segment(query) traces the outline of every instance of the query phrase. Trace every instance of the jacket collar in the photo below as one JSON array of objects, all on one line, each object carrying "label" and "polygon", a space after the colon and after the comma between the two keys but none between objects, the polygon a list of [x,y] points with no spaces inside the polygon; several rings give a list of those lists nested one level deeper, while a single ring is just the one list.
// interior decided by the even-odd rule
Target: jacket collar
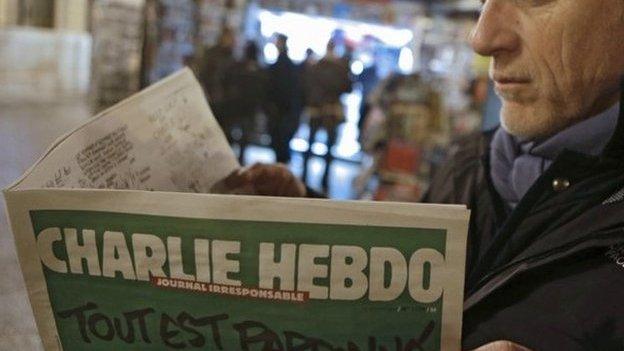
[{"label": "jacket collar", "polygon": [[[480,286],[484,276],[520,260],[543,255],[550,251],[589,239],[593,233],[606,225],[601,216],[591,215],[589,221],[596,221],[595,227],[572,225],[572,228],[578,228],[578,236],[570,235],[569,230],[561,231],[556,229],[576,222],[578,217],[592,210],[600,212],[602,203],[620,189],[624,183],[624,110],[621,102],[616,130],[601,155],[593,156],[565,149],[547,170],[532,186],[492,239],[480,253],[477,263],[470,273],[468,284],[471,291]],[[569,189],[559,193],[554,187],[553,181],[561,178],[569,182]],[[619,228],[624,227],[624,221],[619,215],[614,218],[619,224]],[[609,223],[605,227],[611,227],[613,223]],[[622,90],[624,98],[624,84]],[[619,204],[620,209],[624,204]]]},{"label": "jacket collar", "polygon": [[564,150],[568,150],[592,156],[598,156],[603,153],[617,126],[620,104],[619,102],[601,113],[573,125],[548,138],[532,141],[522,141],[518,138],[511,135],[503,129],[498,130],[491,144],[490,153],[491,177],[497,191],[505,200],[510,207],[514,208],[531,186]]},{"label": "jacket collar", "polygon": [[621,109],[619,102],[606,110],[588,119],[579,122],[542,141],[534,142],[523,142],[518,144],[522,154],[530,155],[552,161],[565,149],[593,156],[598,156],[602,154],[610,140],[612,139],[616,128],[619,122],[619,116]]}]

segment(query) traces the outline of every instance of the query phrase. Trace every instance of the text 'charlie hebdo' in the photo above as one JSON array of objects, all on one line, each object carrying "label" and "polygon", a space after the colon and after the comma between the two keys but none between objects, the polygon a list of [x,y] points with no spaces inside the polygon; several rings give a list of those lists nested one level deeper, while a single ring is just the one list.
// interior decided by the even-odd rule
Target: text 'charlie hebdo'
[{"label": "text 'charlie hebdo'", "polygon": [[[406,290],[414,301],[421,303],[431,303],[437,301],[443,294],[444,256],[436,250],[429,248],[419,249],[408,255],[393,247],[373,247],[366,250],[360,246],[281,243],[261,242],[258,246],[257,279],[259,290],[302,292],[306,298],[321,300],[357,300],[366,297],[371,301],[392,301],[398,299]],[[96,230],[52,227],[42,230],[36,238],[37,248],[41,261],[49,270],[59,273],[83,274],[111,278],[120,276],[127,280],[154,282],[154,278],[171,279],[165,283],[168,287],[174,282],[187,282],[179,285],[201,287],[211,283],[211,292],[222,293],[232,290],[224,287],[240,287],[244,285],[240,279],[236,279],[241,270],[241,241],[184,238],[192,242],[194,269],[185,271],[184,264],[188,258],[182,255],[182,237],[170,236],[163,239],[156,235],[137,233],[126,235],[122,232],[104,231],[100,246],[96,238]],[[292,301],[301,300],[301,295],[293,294],[288,295]],[[326,259],[324,264],[319,263],[319,259]],[[203,285],[188,284],[195,282]],[[85,274],[83,262],[87,269]]]}]

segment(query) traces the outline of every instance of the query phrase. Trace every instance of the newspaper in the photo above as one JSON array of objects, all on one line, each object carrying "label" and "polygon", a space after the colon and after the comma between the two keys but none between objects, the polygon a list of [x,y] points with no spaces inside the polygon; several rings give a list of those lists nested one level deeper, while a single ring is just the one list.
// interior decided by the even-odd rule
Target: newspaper
[{"label": "newspaper", "polygon": [[141,93],[105,111],[74,131],[59,139],[24,177],[15,184],[14,189],[57,188],[123,189],[208,193],[217,182],[239,167],[237,160],[212,114],[200,87],[189,68],[184,70],[160,82]]},{"label": "newspaper", "polygon": [[58,140],[28,172],[4,193],[21,266],[38,329],[46,350],[275,350],[288,351],[456,350],[460,350],[465,252],[469,213],[464,206],[452,206],[295,199],[211,194],[222,179],[239,167],[203,96],[201,88],[190,71],[184,70],[110,109]]}]

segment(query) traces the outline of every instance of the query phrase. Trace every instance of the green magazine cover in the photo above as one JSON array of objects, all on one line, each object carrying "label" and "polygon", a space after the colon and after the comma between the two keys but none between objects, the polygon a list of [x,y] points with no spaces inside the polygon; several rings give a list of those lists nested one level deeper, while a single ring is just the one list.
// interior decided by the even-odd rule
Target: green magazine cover
[{"label": "green magazine cover", "polygon": [[36,318],[46,348],[58,350],[193,350],[446,350],[459,349],[466,232],[468,211],[460,207],[235,196],[105,190],[50,190],[7,191],[6,196],[20,258]]}]

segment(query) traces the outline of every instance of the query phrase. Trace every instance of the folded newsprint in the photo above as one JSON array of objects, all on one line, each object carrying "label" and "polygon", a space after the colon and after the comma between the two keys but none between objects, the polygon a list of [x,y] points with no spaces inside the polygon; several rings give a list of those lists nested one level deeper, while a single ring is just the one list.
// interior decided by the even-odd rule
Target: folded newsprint
[{"label": "folded newsprint", "polygon": [[199,85],[190,70],[184,70],[99,115],[57,141],[24,176],[4,192],[22,271],[45,350],[274,350],[278,351],[331,350],[358,351],[396,350],[460,350],[464,268],[468,213],[465,207],[275,198],[208,194],[220,180],[239,167],[206,102]]}]

